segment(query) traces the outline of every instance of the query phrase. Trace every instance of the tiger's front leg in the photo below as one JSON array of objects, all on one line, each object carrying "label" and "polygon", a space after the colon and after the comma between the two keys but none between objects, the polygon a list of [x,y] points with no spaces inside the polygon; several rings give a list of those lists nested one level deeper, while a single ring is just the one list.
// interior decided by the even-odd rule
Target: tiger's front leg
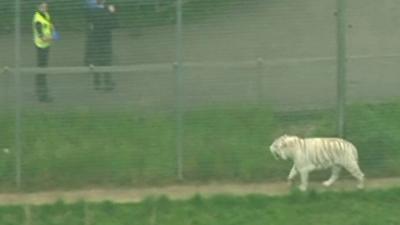
[{"label": "tiger's front leg", "polygon": [[296,176],[297,176],[298,172],[295,166],[293,165],[292,169],[291,169],[287,179],[288,181],[289,186],[292,186],[294,181],[293,181]]},{"label": "tiger's front leg", "polygon": [[308,186],[308,181],[309,173],[315,169],[315,167],[314,166],[311,166],[307,167],[300,169],[299,170],[301,181],[301,185],[300,183],[299,189],[302,191],[306,191]]},{"label": "tiger's front leg", "polygon": [[327,187],[331,186],[339,177],[339,174],[341,170],[341,167],[336,165],[335,164],[332,168],[332,170],[331,177],[327,180],[323,182],[323,185]]},{"label": "tiger's front leg", "polygon": [[299,187],[300,190],[302,191],[306,191],[308,186],[308,179],[309,171],[301,171],[300,174],[301,179],[301,183]]}]

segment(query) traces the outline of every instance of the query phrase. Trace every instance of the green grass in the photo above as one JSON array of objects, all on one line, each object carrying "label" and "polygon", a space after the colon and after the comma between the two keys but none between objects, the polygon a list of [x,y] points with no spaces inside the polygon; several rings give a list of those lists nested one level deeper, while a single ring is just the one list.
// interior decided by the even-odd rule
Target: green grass
[{"label": "green grass", "polygon": [[[24,191],[60,188],[77,188],[95,186],[139,186],[172,184],[177,182],[176,132],[175,114],[169,112],[149,114],[139,113],[59,112],[23,112],[22,123],[22,184]],[[194,111],[186,112],[184,116],[182,145],[183,153],[182,157],[183,173],[186,182],[230,181],[239,182],[255,182],[285,178],[290,167],[290,162],[275,161],[269,153],[267,148],[274,138],[285,133],[303,136],[333,136],[335,132],[335,114],[330,111],[320,111],[280,114],[272,112],[268,107],[236,107],[229,108],[217,107]],[[356,105],[348,108],[347,137],[358,147],[361,161],[361,167],[368,177],[377,176],[390,176],[399,175],[400,168],[399,164],[400,154],[397,148],[400,144],[400,127],[398,120],[400,113],[400,104],[388,104],[384,105]],[[0,119],[0,133],[3,134],[2,146],[11,148],[11,154],[2,154],[0,161],[0,180],[2,190],[14,190],[15,163],[14,148],[14,118],[3,115]]]},{"label": "green grass", "polygon": [[348,138],[354,142],[359,149],[360,153],[360,158],[364,165],[369,167],[369,174],[372,175],[380,174],[384,171],[389,174],[398,171],[397,165],[399,164],[400,156],[400,152],[398,147],[400,143],[400,125],[399,121],[400,111],[400,105],[391,103],[392,104],[368,105],[355,105],[348,108],[348,119],[347,134]]},{"label": "green grass", "polygon": [[339,223],[343,225],[374,225],[378,224],[393,225],[400,223],[400,217],[398,216],[400,196],[400,188],[382,191],[349,192],[341,193],[330,192],[320,193],[312,192],[304,193],[294,192],[287,196],[275,197],[260,195],[235,196],[225,195],[220,195],[209,198],[197,196],[187,200],[171,200],[166,197],[148,198],[139,203],[119,204],[109,202],[97,203],[89,203],[81,202],[73,204],[67,204],[60,202],[51,205],[35,206],[29,206],[30,214],[29,223],[25,222],[24,210],[20,206],[8,207],[4,206],[0,207],[0,223],[6,225],[18,225],[22,224],[41,225],[82,225],[86,224],[107,225],[137,224],[141,225],[152,224],[175,225],[206,225],[261,224],[272,224],[287,225],[291,224],[304,225],[335,225]]}]

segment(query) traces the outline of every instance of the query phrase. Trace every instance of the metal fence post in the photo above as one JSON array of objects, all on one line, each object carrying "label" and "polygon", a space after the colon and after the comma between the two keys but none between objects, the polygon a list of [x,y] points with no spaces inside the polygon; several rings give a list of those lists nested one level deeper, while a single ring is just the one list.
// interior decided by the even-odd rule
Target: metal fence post
[{"label": "metal fence post", "polygon": [[176,146],[177,168],[177,176],[179,180],[183,180],[183,164],[182,160],[183,156],[182,157],[183,151],[183,137],[184,133],[183,122],[183,78],[182,65],[183,61],[182,44],[182,0],[177,0],[176,9],[176,61],[175,65],[176,79]]},{"label": "metal fence post", "polygon": [[32,210],[30,205],[26,204],[24,206],[23,204],[24,217],[24,221],[25,219],[24,225],[32,225]]},{"label": "metal fence post", "polygon": [[264,59],[260,57],[258,58],[257,59],[257,78],[256,82],[257,88],[257,96],[258,104],[262,104],[264,100],[263,80],[264,70]]},{"label": "metal fence post", "polygon": [[15,96],[16,100],[15,119],[15,142],[16,172],[16,186],[19,191],[21,188],[21,152],[22,154],[21,145],[21,109],[22,105],[21,100],[22,100],[21,95],[21,74],[20,70],[21,64],[21,49],[20,45],[21,41],[21,7],[20,0],[16,0],[15,3],[15,63],[14,77],[15,83]]},{"label": "metal fence post", "polygon": [[337,134],[339,137],[343,137],[345,132],[345,117],[346,95],[346,77],[347,69],[346,46],[346,0],[337,0],[337,108],[338,112],[337,117],[338,115],[337,122]]}]

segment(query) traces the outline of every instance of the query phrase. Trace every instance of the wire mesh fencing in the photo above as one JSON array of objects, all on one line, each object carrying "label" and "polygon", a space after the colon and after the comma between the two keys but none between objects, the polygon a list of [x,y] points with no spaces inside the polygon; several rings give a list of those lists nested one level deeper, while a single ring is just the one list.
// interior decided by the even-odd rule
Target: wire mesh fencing
[{"label": "wire mesh fencing", "polygon": [[[396,37],[399,18],[394,0],[375,1],[313,0],[300,1],[248,0],[178,0],[50,1],[46,2],[18,0],[14,2],[2,0],[0,6],[4,20],[0,20],[0,66],[3,71],[0,77],[1,134],[0,185],[2,190],[33,190],[103,186],[161,185],[184,181],[214,181],[255,182],[285,178],[289,168],[289,163],[274,161],[267,148],[276,137],[286,133],[303,137],[320,136],[338,136],[340,121],[344,122],[344,136],[359,148],[361,165],[367,176],[398,176],[400,134],[398,119],[400,114],[398,65],[399,49]],[[340,103],[345,104],[344,111],[340,111]]]}]

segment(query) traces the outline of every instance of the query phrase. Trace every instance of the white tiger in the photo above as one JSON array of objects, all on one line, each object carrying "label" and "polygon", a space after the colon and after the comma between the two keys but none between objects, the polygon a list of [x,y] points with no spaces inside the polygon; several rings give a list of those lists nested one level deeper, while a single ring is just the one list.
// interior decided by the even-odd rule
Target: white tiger
[{"label": "white tiger", "polygon": [[341,168],[344,168],[359,181],[357,187],[361,189],[364,187],[364,174],[360,169],[358,163],[358,155],[356,147],[348,141],[338,138],[301,138],[294,136],[283,135],[275,140],[270,147],[270,151],[276,158],[287,159],[292,159],[294,163],[287,180],[291,183],[297,174],[299,173],[301,179],[300,190],[305,191],[308,185],[308,175],[312,170],[331,168],[332,172],[331,177],[327,180],[323,182],[323,186],[330,186],[338,179]]}]

